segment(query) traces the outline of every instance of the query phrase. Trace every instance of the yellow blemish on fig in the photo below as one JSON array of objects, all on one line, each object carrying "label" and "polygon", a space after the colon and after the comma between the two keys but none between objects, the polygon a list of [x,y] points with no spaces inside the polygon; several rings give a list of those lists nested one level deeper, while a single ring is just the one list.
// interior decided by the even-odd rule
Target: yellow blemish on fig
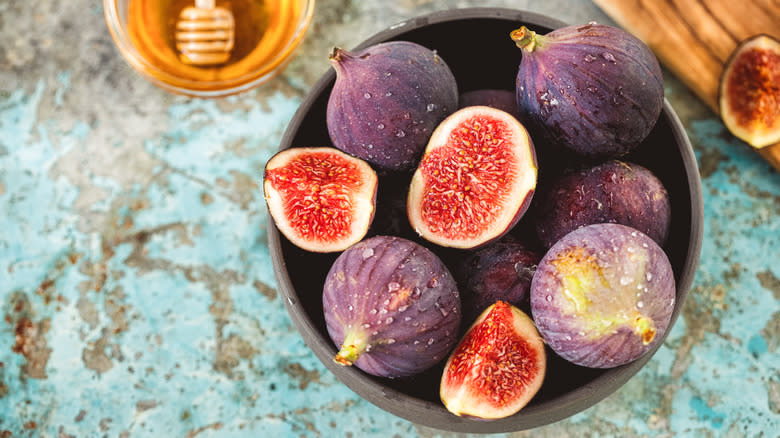
[{"label": "yellow blemish on fig", "polygon": [[653,320],[649,318],[642,315],[637,315],[633,321],[633,325],[635,333],[640,336],[644,345],[647,345],[651,343],[655,337],[656,333],[655,326]]}]

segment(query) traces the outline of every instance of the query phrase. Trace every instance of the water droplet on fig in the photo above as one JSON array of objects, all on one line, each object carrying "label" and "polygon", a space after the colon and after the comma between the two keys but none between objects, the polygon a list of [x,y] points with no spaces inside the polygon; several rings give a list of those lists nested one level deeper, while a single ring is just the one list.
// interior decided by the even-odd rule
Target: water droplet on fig
[{"label": "water droplet on fig", "polygon": [[552,296],[550,295],[546,295],[545,298],[546,301],[551,302],[552,300]]},{"label": "water droplet on fig", "polygon": [[437,286],[438,284],[438,278],[434,277],[428,282],[427,286],[430,288],[433,288]]},{"label": "water droplet on fig", "polygon": [[646,274],[646,280],[649,282],[653,278],[652,273],[648,272]]},{"label": "water droplet on fig", "polygon": [[609,52],[604,52],[603,54],[602,52],[602,57],[606,60],[613,63],[616,63],[616,59],[615,59],[614,55]]},{"label": "water droplet on fig", "polygon": [[599,90],[597,89],[599,88],[590,86],[586,88],[588,92],[595,93]]},{"label": "water droplet on fig", "polygon": [[427,112],[432,112],[437,109],[437,105],[431,103],[429,104],[428,104],[426,108]]},{"label": "water droplet on fig", "polygon": [[385,341],[389,344],[393,344],[397,341],[395,339],[391,338],[390,338]]},{"label": "water droplet on fig", "polygon": [[584,61],[589,63],[595,60],[596,58],[596,57],[590,54],[586,54],[584,58]]},{"label": "water droplet on fig", "polygon": [[391,97],[392,96],[392,92],[389,91],[385,93],[386,98],[387,97]]},{"label": "water droplet on fig", "polygon": [[625,286],[631,283],[631,278],[626,276],[624,276],[619,279],[619,281],[620,285]]},{"label": "water droplet on fig", "polygon": [[406,134],[405,133],[403,130],[398,130],[395,135],[399,138],[405,137]]},{"label": "water droplet on fig", "polygon": [[366,259],[372,257],[374,254],[374,250],[371,248],[367,248],[363,250],[362,255],[363,259]]},{"label": "water droplet on fig", "polygon": [[369,93],[364,93],[364,97],[365,99],[369,99],[373,96]]},{"label": "water droplet on fig", "polygon": [[369,323],[365,323],[360,326],[364,329],[366,329],[370,328],[370,324]]},{"label": "water droplet on fig", "polygon": [[385,75],[385,77],[389,77],[393,74],[390,72],[386,72]]},{"label": "water droplet on fig", "polygon": [[432,345],[435,341],[434,338],[430,338],[427,343],[428,345]]},{"label": "water droplet on fig", "polygon": [[349,305],[347,309],[349,310],[347,311],[352,311],[354,309],[352,305]]},{"label": "water droplet on fig", "polygon": [[391,282],[389,283],[388,284],[388,290],[391,292],[397,291],[402,286],[397,282]]},{"label": "water droplet on fig", "polygon": [[644,305],[645,304],[641,301],[639,301],[638,303],[637,301],[637,306],[638,308],[642,308]]},{"label": "water droplet on fig", "polygon": [[372,309],[368,312],[372,315],[376,314],[379,311],[375,308],[373,309]]},{"label": "water droplet on fig", "polygon": [[385,125],[383,123],[379,123],[378,125],[377,123],[377,129],[381,130],[385,128]]},{"label": "water droplet on fig", "polygon": [[386,317],[385,324],[391,324],[394,320],[394,318],[392,317],[388,317],[387,319]]}]

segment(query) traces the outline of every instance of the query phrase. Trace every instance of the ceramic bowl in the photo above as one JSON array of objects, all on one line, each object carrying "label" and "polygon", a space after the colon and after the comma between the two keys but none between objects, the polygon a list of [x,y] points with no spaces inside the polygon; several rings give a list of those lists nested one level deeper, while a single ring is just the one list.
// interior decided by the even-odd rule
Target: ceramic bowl
[{"label": "ceramic bowl", "polygon": [[[291,245],[269,220],[269,242],[279,289],[291,318],[307,344],[324,365],[342,382],[362,397],[388,412],[418,424],[449,431],[487,433],[524,430],[561,420],[593,405],[614,392],[639,371],[651,358],[655,350],[631,363],[613,369],[589,369],[572,365],[548,351],[548,369],[543,387],[531,402],[517,414],[500,420],[486,421],[458,417],[448,412],[438,398],[442,365],[409,379],[393,380],[371,376],[354,367],[344,367],[332,361],[337,349],[329,337],[325,326],[321,299],[324,279],[337,254],[310,254]],[[484,88],[500,88],[513,90],[521,52],[508,37],[510,32],[523,24],[543,33],[566,24],[556,19],[517,10],[479,8],[448,11],[414,18],[385,29],[360,44],[360,48],[390,40],[409,40],[436,50],[453,71],[461,92]],[[670,194],[673,216],[669,238],[664,248],[673,266],[677,287],[677,297],[671,323],[678,317],[694,277],[701,247],[703,214],[701,183],[696,160],[684,128],[669,103],[665,102],[661,116],[651,134],[637,150],[625,158],[651,169],[662,181]],[[281,148],[331,145],[326,126],[326,105],[336,75],[331,68],[314,86],[291,121],[281,143]],[[379,202],[375,223],[396,215],[401,223],[407,220],[388,204],[388,199],[405,199],[407,178],[385,175],[380,178]],[[419,239],[409,230],[405,237],[414,239],[439,253],[447,251]],[[546,171],[544,153],[537,144],[537,152],[540,156],[540,174]],[[378,224],[371,232],[382,232]]]}]

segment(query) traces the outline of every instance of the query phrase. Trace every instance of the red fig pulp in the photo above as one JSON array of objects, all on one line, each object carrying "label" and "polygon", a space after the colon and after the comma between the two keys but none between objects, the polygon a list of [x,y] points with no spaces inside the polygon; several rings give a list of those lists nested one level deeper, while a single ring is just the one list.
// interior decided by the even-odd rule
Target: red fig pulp
[{"label": "red fig pulp", "polygon": [[525,128],[512,116],[504,111],[484,106],[471,106],[455,112],[437,127],[432,136],[410,184],[407,211],[411,225],[422,237],[441,246],[460,248],[473,248],[483,245],[504,235],[516,224],[527,209],[536,186],[537,176],[537,163],[533,144]]},{"label": "red fig pulp", "polygon": [[447,361],[441,381],[440,396],[447,409],[456,415],[488,419],[498,419],[512,415],[524,407],[540,389],[546,372],[546,357],[543,342],[532,321],[525,313],[503,301],[498,301],[483,312],[452,353]]},{"label": "red fig pulp", "polygon": [[378,178],[373,169],[365,162],[333,148],[321,147],[317,148],[291,148],[279,152],[267,162],[264,177],[265,199],[271,215],[280,232],[299,248],[314,252],[329,252],[342,251],[362,239],[366,234],[374,216]]},{"label": "red fig pulp", "polygon": [[780,41],[766,35],[757,35],[742,42],[729,59],[721,77],[719,101],[721,116],[728,129],[736,136],[756,148],[761,148],[780,141]]}]

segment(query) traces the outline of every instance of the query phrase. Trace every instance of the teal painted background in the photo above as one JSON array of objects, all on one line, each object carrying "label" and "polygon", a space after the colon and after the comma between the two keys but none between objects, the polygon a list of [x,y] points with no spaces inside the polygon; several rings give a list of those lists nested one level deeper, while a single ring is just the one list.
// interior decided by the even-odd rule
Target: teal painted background
[{"label": "teal painted background", "polygon": [[[319,363],[293,327],[276,290],[265,234],[266,214],[260,183],[264,164],[277,147],[283,131],[310,86],[328,69],[327,54],[332,45],[353,45],[386,26],[426,12],[468,6],[486,6],[485,2],[404,0],[398,2],[319,0],[310,33],[286,72],[260,88],[228,99],[200,100],[171,95],[147,83],[126,65],[111,42],[98,2],[23,1],[0,1],[0,390],[0,437],[238,437],[261,436],[366,437],[448,437],[457,435],[417,426],[379,410],[344,387]],[[733,138],[714,116],[666,71],[666,94],[683,121],[696,151],[704,187],[705,223],[701,263],[683,313],[662,348],[639,374],[603,402],[562,422],[510,436],[779,436],[780,407],[780,176],[742,143]],[[612,22],[592,3],[575,0],[487,2],[492,6],[513,7],[556,16],[569,22]]]}]

